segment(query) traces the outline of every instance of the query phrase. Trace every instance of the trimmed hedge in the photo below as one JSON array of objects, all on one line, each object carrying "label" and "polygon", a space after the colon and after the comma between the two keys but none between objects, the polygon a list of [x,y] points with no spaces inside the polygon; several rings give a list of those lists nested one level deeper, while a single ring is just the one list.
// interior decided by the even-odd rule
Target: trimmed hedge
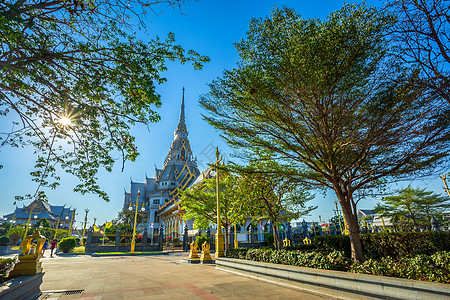
[{"label": "trimmed hedge", "polygon": [[252,248],[232,248],[227,251],[226,256],[232,258],[244,259],[279,264],[291,265],[303,267],[316,268],[330,270],[334,270],[347,271],[351,265],[351,259],[344,256],[343,252],[337,251],[333,251],[329,253],[315,252],[304,252],[297,250],[292,250],[290,251],[284,250],[262,249]]},{"label": "trimmed hedge", "polygon": [[[450,251],[450,232],[396,232],[394,233],[372,233],[360,235],[364,255],[366,259],[381,259],[388,256],[397,259],[403,257],[411,257],[422,254],[431,255],[440,251]],[[313,242],[317,250],[327,253],[334,251],[343,251],[346,257],[351,257],[349,236],[341,235],[339,236],[323,236],[315,237]]]},{"label": "trimmed hedge", "polygon": [[425,281],[430,281],[442,283],[450,283],[450,252],[438,252],[432,255],[417,255],[413,257],[403,257],[398,260],[388,257],[383,258],[379,261],[373,259],[369,259],[362,263],[356,262],[352,265],[350,271],[356,273],[387,276],[402,278]]},{"label": "trimmed hedge", "polygon": [[76,238],[74,237],[64,237],[57,245],[58,249],[60,249],[64,253],[68,253],[77,245]]},{"label": "trimmed hedge", "polygon": [[282,248],[285,250],[292,250],[309,251],[313,251],[317,249],[316,245],[314,244],[294,244],[296,245],[286,246]]},{"label": "trimmed hedge", "polygon": [[443,283],[450,283],[450,252],[438,252],[432,255],[417,255],[413,257],[403,257],[397,260],[390,257],[386,257],[380,260],[369,259],[362,263],[358,262],[352,263],[351,259],[344,255],[343,251],[332,251],[328,253],[318,251],[308,252],[296,250],[289,251],[285,250],[259,249],[253,248],[234,248],[227,251],[226,256],[231,258],[244,259],[279,264],[330,270],[346,271],[356,273],[387,276],[410,279]]}]

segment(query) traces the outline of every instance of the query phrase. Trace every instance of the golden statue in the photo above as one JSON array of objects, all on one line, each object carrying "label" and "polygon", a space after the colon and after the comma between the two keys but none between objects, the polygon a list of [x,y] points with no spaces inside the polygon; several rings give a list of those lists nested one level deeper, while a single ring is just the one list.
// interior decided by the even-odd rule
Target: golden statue
[{"label": "golden statue", "polygon": [[202,252],[200,260],[203,263],[210,263],[212,262],[212,258],[210,254],[210,246],[208,242],[206,240],[202,245]]},{"label": "golden statue", "polygon": [[283,241],[283,247],[290,246],[291,245],[291,241],[288,239],[286,237]]},{"label": "golden statue", "polygon": [[40,259],[42,258],[42,248],[46,240],[44,236],[40,235],[39,231],[37,229],[33,234],[29,235],[22,241],[21,246],[22,251],[18,256],[19,261],[9,275],[13,277],[24,275],[34,275],[42,272],[42,268]]},{"label": "golden statue", "polygon": [[311,238],[310,240],[307,236],[304,240],[303,238],[303,243],[306,244],[311,244]]},{"label": "golden statue", "polygon": [[190,245],[190,250],[189,259],[198,259],[199,257],[197,251],[197,245],[195,241],[195,239]]}]

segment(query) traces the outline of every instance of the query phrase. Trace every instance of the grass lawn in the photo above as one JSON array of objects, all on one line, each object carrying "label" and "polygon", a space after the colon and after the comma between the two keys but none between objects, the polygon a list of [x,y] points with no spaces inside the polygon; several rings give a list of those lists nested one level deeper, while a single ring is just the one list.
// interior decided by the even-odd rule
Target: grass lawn
[{"label": "grass lawn", "polygon": [[18,250],[19,248],[19,246],[14,246],[10,249],[14,250]]},{"label": "grass lawn", "polygon": [[103,255],[120,254],[147,254],[160,253],[164,253],[161,251],[152,251],[150,252],[133,252],[135,253],[127,252],[109,252],[100,253],[98,252],[94,254],[98,255]]}]

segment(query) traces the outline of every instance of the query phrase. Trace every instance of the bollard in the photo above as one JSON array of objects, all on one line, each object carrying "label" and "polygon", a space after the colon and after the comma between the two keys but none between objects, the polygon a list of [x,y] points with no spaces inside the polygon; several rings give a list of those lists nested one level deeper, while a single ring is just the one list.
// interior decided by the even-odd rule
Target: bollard
[{"label": "bollard", "polygon": [[164,235],[163,229],[163,225],[161,224],[159,228],[159,245],[160,251],[163,251]]},{"label": "bollard", "polygon": [[187,223],[184,227],[183,244],[183,251],[188,251],[188,228]]},{"label": "bollard", "polygon": [[120,228],[118,228],[116,233],[115,246],[115,251],[119,251],[120,247],[121,233],[121,232]]}]

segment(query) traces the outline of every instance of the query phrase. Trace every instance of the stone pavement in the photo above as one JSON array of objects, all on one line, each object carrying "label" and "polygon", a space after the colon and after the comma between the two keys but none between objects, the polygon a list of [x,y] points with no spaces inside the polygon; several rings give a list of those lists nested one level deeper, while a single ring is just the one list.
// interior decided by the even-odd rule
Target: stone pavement
[{"label": "stone pavement", "polygon": [[283,287],[216,270],[214,265],[187,264],[187,253],[173,253],[167,256],[146,256],[104,257],[76,256],[51,258],[47,256],[43,260],[44,275],[41,287],[43,294],[40,299],[165,299],[306,299],[317,300],[325,298]]}]

